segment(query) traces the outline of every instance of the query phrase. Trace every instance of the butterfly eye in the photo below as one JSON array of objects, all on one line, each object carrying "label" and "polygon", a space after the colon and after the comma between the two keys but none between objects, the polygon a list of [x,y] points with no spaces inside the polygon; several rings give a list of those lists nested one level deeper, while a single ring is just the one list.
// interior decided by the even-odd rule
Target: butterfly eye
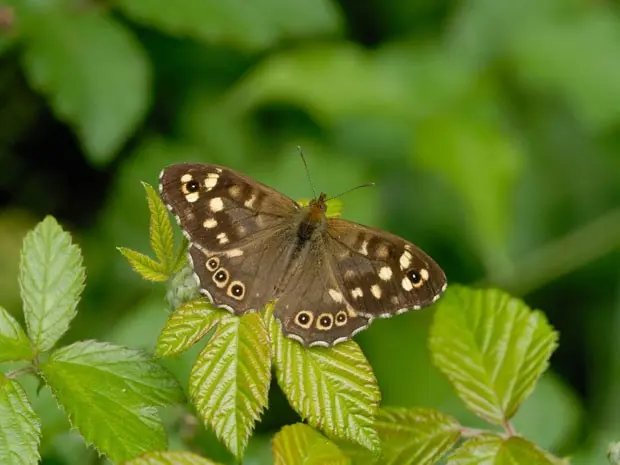
[{"label": "butterfly eye", "polygon": [[333,319],[332,315],[325,313],[319,316],[317,323],[317,328],[321,330],[330,330],[333,324]]},{"label": "butterfly eye", "polygon": [[305,329],[309,328],[312,322],[312,315],[308,312],[306,311],[302,311],[297,314],[296,319],[296,323],[300,326]]},{"label": "butterfly eye", "polygon": [[228,281],[229,277],[229,273],[224,268],[220,268],[213,276],[214,281],[218,287],[224,287],[224,286]]},{"label": "butterfly eye", "polygon": [[206,264],[206,268],[210,271],[215,271],[219,266],[219,262],[220,264],[219,258],[215,257],[213,257],[209,259]]},{"label": "butterfly eye", "polygon": [[347,315],[345,311],[339,311],[336,316],[335,320],[335,324],[338,326],[343,326],[346,324],[347,320]]},{"label": "butterfly eye", "polygon": [[193,193],[198,191],[199,189],[199,183],[193,179],[185,184],[185,189],[186,189],[188,193]]},{"label": "butterfly eye", "polygon": [[413,287],[418,288],[422,286],[424,282],[429,279],[429,272],[425,269],[416,270],[411,268],[406,274],[407,278],[411,283]]},{"label": "butterfly eye", "polygon": [[227,293],[230,296],[238,300],[242,300],[244,296],[245,292],[245,286],[239,281],[233,281],[228,288]]}]

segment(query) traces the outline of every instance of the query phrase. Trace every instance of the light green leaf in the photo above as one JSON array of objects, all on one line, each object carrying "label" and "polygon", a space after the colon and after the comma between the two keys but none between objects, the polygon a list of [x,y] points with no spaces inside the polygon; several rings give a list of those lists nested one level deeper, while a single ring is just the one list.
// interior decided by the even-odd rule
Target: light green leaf
[{"label": "light green leaf", "polygon": [[468,440],[448,458],[445,465],[553,465],[554,463],[540,450],[532,443],[520,437],[513,437],[506,439],[499,436],[488,434]]},{"label": "light green leaf", "polygon": [[284,36],[301,37],[334,32],[339,28],[340,19],[337,10],[333,4],[327,0],[256,0],[252,2],[242,2],[238,0],[230,0],[225,2],[204,0],[181,0],[175,4],[162,0],[115,0],[116,5],[127,15],[136,21],[158,28],[174,36],[185,35],[211,43],[228,43],[248,49],[259,49],[268,47]]},{"label": "light green leaf", "polygon": [[156,452],[150,452],[136,458],[123,463],[123,465],[218,465],[216,462],[189,452],[172,452],[158,451]]},{"label": "light green leaf", "polygon": [[405,465],[433,465],[442,457],[456,444],[460,437],[460,425],[454,418],[431,409],[419,408],[414,409],[398,408],[381,408],[374,423],[381,439],[381,446],[382,454],[380,463],[384,464]]},{"label": "light green leaf", "polygon": [[177,274],[187,262],[187,252],[189,243],[188,243],[187,239],[183,238],[181,245],[177,253],[172,272]]},{"label": "light green leaf", "polygon": [[162,265],[146,255],[140,253],[124,247],[117,247],[117,250],[127,258],[132,268],[146,280],[157,282],[164,282],[168,280],[169,276],[164,270]]},{"label": "light green leaf", "polygon": [[541,311],[532,311],[521,301],[499,290],[475,290],[453,285],[438,303],[430,338],[430,346],[434,362],[453,384],[458,394],[473,412],[492,423],[502,424],[513,416],[521,404],[534,388],[536,381],[548,366],[548,360],[557,345],[558,336]]},{"label": "light green leaf", "polygon": [[165,273],[169,275],[174,271],[175,262],[174,239],[172,228],[167,209],[152,186],[146,183],[142,183],[147,193],[147,198],[150,215],[150,241],[152,250],[154,251]]},{"label": "light green leaf", "polygon": [[[341,216],[343,209],[343,203],[341,199],[337,198],[335,199],[331,199],[327,201],[327,207],[326,216],[329,217],[338,218]],[[306,199],[297,200],[298,204],[305,207],[308,206],[310,201]]]},{"label": "light green leaf", "polygon": [[28,338],[19,324],[7,310],[0,306],[0,362],[11,361],[28,360],[32,358],[34,353]]},{"label": "light green leaf", "polygon": [[49,8],[39,2],[29,2],[20,12],[20,32],[24,41],[23,66],[31,85],[46,96],[58,117],[73,126],[91,162],[98,165],[107,164],[134,130],[146,112],[150,89],[150,72],[148,59],[140,44],[124,26],[114,20],[112,16],[100,13],[98,9],[84,9],[77,14],[65,12],[58,8]]},{"label": "light green leaf", "polygon": [[193,366],[189,384],[189,390],[194,404],[204,424],[212,428],[217,436],[237,458],[241,458],[255,424],[263,410],[267,405],[271,373],[271,357],[268,333],[261,316],[257,313],[250,313],[239,317],[230,315],[220,319],[217,329]]},{"label": "light green leaf", "polygon": [[20,273],[19,282],[28,334],[37,351],[45,351],[51,349],[61,336],[65,333],[76,313],[76,308],[80,294],[84,286],[85,272],[79,247],[71,242],[71,235],[64,231],[52,216],[48,216],[27,234],[24,240],[20,260]]},{"label": "light green leaf", "polygon": [[298,423],[297,424],[285,426],[275,436],[273,440],[273,445],[274,465],[304,464],[305,465],[345,465],[350,463],[350,459],[332,442],[316,431],[307,425]]},{"label": "light green leaf", "polygon": [[40,443],[41,431],[40,421],[33,409],[22,387],[17,381],[7,378],[0,372],[0,462],[4,465],[27,465],[39,463],[40,457],[38,449]]},{"label": "light green leaf", "polygon": [[217,308],[210,304],[203,298],[186,303],[180,307],[172,314],[162,330],[156,345],[155,354],[158,358],[176,355],[190,348],[196,343],[222,319],[226,319],[230,314],[225,310]]},{"label": "light green leaf", "polygon": [[167,445],[166,435],[155,407],[183,401],[183,393],[175,379],[164,369],[141,352],[97,341],[81,341],[52,352],[48,362],[41,365],[41,370],[57,401],[67,414],[71,423],[87,441],[115,461],[123,461],[148,451],[165,449]]},{"label": "light green leaf", "polygon": [[374,419],[380,399],[380,393],[371,367],[357,344],[351,340],[337,345],[332,348],[306,348],[297,342],[284,336],[280,327],[272,313],[272,309],[268,307],[265,317],[269,328],[274,354],[274,361],[278,382],[293,408],[312,426],[323,431],[330,437],[348,440],[359,444],[375,452],[379,451],[380,446],[378,434],[373,427]]}]

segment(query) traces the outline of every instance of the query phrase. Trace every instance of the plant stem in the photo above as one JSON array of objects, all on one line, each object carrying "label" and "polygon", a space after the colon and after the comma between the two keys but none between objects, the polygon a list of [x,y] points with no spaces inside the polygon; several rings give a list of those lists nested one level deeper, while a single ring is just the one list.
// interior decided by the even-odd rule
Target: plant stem
[{"label": "plant stem", "polygon": [[12,379],[16,378],[21,375],[23,374],[30,373],[34,372],[34,368],[31,364],[27,366],[23,367],[9,372],[5,374],[6,377]]}]

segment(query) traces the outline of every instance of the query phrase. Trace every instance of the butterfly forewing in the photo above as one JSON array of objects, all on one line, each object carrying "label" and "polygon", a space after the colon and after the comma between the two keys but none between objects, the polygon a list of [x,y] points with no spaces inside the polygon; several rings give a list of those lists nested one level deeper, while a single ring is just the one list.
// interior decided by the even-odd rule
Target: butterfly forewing
[{"label": "butterfly forewing", "polygon": [[394,235],[379,230],[341,219],[329,219],[326,247],[334,265],[335,274],[344,295],[355,311],[370,317],[386,317],[411,309],[419,309],[434,303],[445,289],[446,279],[444,272],[435,261],[416,246]]},{"label": "butterfly forewing", "polygon": [[273,289],[282,276],[295,244],[293,238],[295,232],[289,220],[298,210],[297,205],[289,198],[268,187],[232,170],[217,165],[203,164],[175,164],[163,170],[160,179],[160,190],[163,201],[173,213],[190,243],[188,251],[194,272],[199,280],[201,290],[215,304],[239,314],[252,310],[260,310],[273,296]]}]

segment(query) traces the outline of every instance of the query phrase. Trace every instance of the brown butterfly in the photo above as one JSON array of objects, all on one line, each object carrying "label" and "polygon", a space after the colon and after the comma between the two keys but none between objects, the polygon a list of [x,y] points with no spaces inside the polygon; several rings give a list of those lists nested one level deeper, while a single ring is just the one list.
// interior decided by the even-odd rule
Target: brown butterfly
[{"label": "brown butterfly", "polygon": [[346,340],[367,327],[375,317],[387,317],[430,305],[438,299],[447,286],[446,276],[436,262],[416,246],[395,235],[345,220],[326,217],[326,195],[322,193],[305,207],[275,190],[253,179],[226,167],[210,164],[183,164],[170,165],[161,172],[159,189],[162,199],[175,216],[189,242],[188,257],[202,292],[215,305],[238,315],[261,309],[269,302],[275,300],[274,316],[280,321],[284,335],[310,346],[330,346]]}]

